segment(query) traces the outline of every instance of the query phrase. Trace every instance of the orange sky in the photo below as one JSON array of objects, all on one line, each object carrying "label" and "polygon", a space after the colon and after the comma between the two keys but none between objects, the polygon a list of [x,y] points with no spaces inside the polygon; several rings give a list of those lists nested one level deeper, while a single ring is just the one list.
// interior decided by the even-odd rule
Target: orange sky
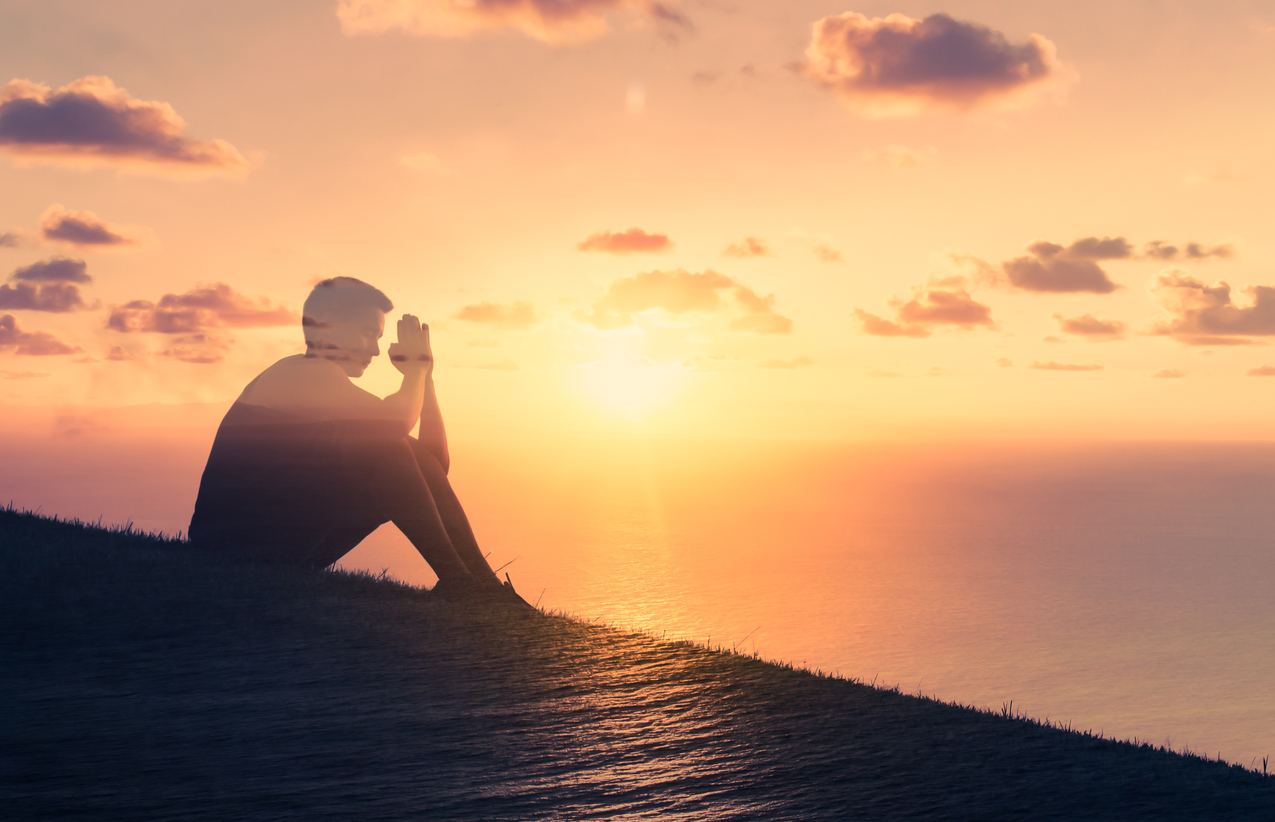
[{"label": "orange sky", "polygon": [[[1265,3],[920,3],[732,2],[364,0],[207,3],[47,1],[0,4],[0,84],[0,159],[0,409],[7,431],[45,431],[54,419],[140,404],[228,403],[266,364],[301,349],[295,313],[315,279],[338,272],[368,280],[432,325],[444,411],[456,436],[639,429],[662,434],[859,439],[953,437],[1271,438],[1266,403],[1275,387],[1275,270],[1275,246],[1269,236],[1275,15]],[[361,384],[382,393],[393,389],[393,368],[377,362]]]}]

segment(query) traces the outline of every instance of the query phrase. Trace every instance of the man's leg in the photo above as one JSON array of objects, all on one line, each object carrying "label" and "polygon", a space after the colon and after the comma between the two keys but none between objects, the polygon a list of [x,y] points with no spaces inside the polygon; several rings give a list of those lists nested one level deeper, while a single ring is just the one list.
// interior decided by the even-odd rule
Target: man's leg
[{"label": "man's leg", "polygon": [[474,577],[482,581],[496,580],[495,574],[480,549],[462,506],[437,458],[417,439],[408,437],[418,468],[427,486],[442,524],[456,553]]},{"label": "man's leg", "polygon": [[377,449],[371,461],[372,481],[369,485],[376,490],[388,519],[400,529],[431,567],[441,581],[472,576],[468,564],[462,560],[453,544],[430,489],[419,467],[413,450],[404,439]]}]

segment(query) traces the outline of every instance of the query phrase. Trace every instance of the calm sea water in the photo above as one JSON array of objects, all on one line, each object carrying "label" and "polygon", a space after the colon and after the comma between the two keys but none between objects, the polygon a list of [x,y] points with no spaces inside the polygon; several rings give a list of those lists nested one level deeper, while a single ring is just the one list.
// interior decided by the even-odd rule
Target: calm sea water
[{"label": "calm sea water", "polygon": [[[1012,700],[1014,710],[1119,737],[1162,743],[1249,765],[1275,748],[1275,445],[899,446],[658,442],[627,440],[454,445],[453,478],[482,542],[529,600],[607,623],[711,643],[963,703],[998,708]],[[210,436],[172,435],[167,443],[145,449],[109,438],[36,444],[1,443],[0,500],[53,513],[174,531],[185,526]],[[343,562],[428,585],[433,575],[392,526],[386,526]]]}]

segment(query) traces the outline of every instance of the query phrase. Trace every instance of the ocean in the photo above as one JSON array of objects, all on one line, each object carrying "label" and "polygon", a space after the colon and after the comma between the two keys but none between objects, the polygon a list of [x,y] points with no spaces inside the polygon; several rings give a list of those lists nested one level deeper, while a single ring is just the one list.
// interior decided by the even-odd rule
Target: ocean
[{"label": "ocean", "polygon": [[[1275,746],[1275,444],[866,444],[676,440],[633,438],[454,441],[452,478],[484,548],[530,602],[607,624],[724,647],[950,701],[1017,713],[1258,767]],[[186,525],[212,432],[153,431],[146,443],[98,431],[67,440],[0,440],[0,501],[53,514],[174,532]],[[393,527],[387,524],[343,560],[342,566],[388,573],[409,582],[431,585],[434,575]]]}]

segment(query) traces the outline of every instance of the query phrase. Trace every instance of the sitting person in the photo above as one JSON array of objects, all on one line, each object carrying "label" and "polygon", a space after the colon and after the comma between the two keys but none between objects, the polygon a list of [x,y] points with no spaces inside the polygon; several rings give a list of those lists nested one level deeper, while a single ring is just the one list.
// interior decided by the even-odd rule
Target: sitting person
[{"label": "sitting person", "polygon": [[[387,520],[393,522],[409,539],[440,579],[434,591],[446,598],[498,599],[529,608],[508,585],[502,585],[481,552],[462,507],[447,478],[449,459],[446,437],[432,378],[434,364],[427,327],[406,313],[397,323],[398,341],[389,346],[390,361],[403,376],[400,390],[382,399],[355,386],[349,378],[361,376],[377,354],[391,301],[375,287],[348,276],[320,281],[304,303],[302,324],[307,353],[283,358],[247,385],[220,425],[203,475],[188,535],[193,545],[256,560],[314,568],[329,567]],[[420,438],[409,435],[420,420]]]}]

